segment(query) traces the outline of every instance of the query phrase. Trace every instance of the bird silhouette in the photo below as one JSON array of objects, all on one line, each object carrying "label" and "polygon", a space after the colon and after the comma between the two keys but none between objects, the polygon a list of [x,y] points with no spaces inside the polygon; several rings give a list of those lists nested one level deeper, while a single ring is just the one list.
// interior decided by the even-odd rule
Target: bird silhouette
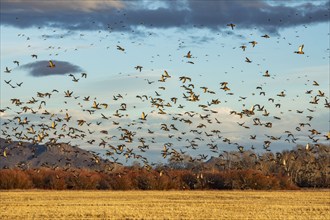
[{"label": "bird silhouette", "polygon": [[230,27],[231,27],[232,30],[234,30],[234,28],[236,25],[232,23],[226,25]]},{"label": "bird silhouette", "polygon": [[126,50],[122,47],[118,45],[117,46],[117,50],[124,51]]}]

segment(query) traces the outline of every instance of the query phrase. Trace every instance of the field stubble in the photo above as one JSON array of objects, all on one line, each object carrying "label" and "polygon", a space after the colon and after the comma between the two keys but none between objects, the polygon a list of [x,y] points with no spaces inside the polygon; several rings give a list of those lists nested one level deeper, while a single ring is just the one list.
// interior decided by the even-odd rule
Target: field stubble
[{"label": "field stubble", "polygon": [[0,219],[329,219],[330,211],[330,191],[212,191],[0,191],[1,202],[0,211]]}]

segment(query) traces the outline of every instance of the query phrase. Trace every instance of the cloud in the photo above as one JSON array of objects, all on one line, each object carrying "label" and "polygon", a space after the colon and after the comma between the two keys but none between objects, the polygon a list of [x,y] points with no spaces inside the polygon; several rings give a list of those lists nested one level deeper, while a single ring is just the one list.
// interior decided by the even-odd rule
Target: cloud
[{"label": "cloud", "polygon": [[114,8],[119,9],[124,7],[123,1],[117,1],[97,0],[99,1],[91,0],[87,0],[81,1],[77,0],[65,1],[54,1],[52,0],[36,1],[16,0],[5,0],[0,3],[6,6],[10,6],[7,8],[13,11],[18,11],[22,8],[28,9],[32,11],[57,11],[66,10],[79,11],[83,11],[87,12],[104,8]]},{"label": "cloud", "polygon": [[237,29],[241,29],[256,28],[263,32],[274,33],[278,32],[281,28],[285,28],[303,24],[323,22],[327,22],[329,18],[329,10],[330,2],[328,1],[317,4],[304,1],[284,4],[282,2],[275,4],[268,1],[259,0],[253,1],[196,1],[192,0],[180,1],[162,1],[151,4],[145,1],[43,1],[32,1],[13,0],[9,1],[1,1],[1,24],[23,28],[43,26],[48,26],[70,30],[87,30],[110,29],[114,31],[130,31],[138,26],[158,28],[208,28],[214,30],[229,30],[228,23],[235,23]]},{"label": "cloud", "polygon": [[49,76],[52,75],[64,75],[70,73],[75,73],[80,72],[83,70],[78,66],[74,65],[68,62],[62,61],[53,60],[52,62],[56,65],[53,69],[48,67],[49,63],[49,61],[43,60],[42,61],[38,61],[31,63],[26,64],[21,66],[20,69],[26,70],[30,73],[29,74],[35,77]]}]

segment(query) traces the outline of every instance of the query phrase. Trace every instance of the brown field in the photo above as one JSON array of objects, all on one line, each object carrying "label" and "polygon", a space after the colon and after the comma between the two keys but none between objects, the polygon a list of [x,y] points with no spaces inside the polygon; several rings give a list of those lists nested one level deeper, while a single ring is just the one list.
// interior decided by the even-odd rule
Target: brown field
[{"label": "brown field", "polygon": [[228,191],[0,191],[1,206],[0,207],[0,219],[330,219],[330,191]]}]

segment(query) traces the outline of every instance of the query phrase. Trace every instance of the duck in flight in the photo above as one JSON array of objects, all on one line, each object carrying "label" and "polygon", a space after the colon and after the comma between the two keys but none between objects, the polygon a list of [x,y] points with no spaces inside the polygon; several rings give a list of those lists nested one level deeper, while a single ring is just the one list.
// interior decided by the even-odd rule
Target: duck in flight
[{"label": "duck in flight", "polygon": [[138,65],[138,66],[135,67],[135,69],[140,71],[141,72],[143,67]]},{"label": "duck in flight", "polygon": [[51,68],[55,68],[55,63],[54,65],[53,61],[49,60],[49,64],[48,67]]},{"label": "duck in flight", "polygon": [[231,27],[232,31],[236,25],[232,23],[226,25],[229,27]]},{"label": "duck in flight", "polygon": [[6,73],[10,73],[11,71],[7,66],[4,72]]},{"label": "duck in flight", "polygon": [[300,46],[299,45],[298,51],[293,52],[299,54],[304,54],[303,50],[304,46],[304,44]]},{"label": "duck in flight", "polygon": [[269,72],[267,69],[265,73],[263,76],[266,77],[270,77]]},{"label": "duck in flight", "polygon": [[165,69],[164,71],[164,77],[168,78],[172,78],[171,77]]},{"label": "duck in flight", "polygon": [[190,50],[187,54],[188,55],[183,56],[187,58],[192,58],[192,56]]},{"label": "duck in flight", "polygon": [[146,115],[143,111],[140,119],[142,120],[146,120],[147,114]]},{"label": "duck in flight", "polygon": [[246,47],[247,46],[243,45],[239,47],[242,48],[243,51],[245,51]]},{"label": "duck in flight", "polygon": [[12,62],[18,65],[16,66],[19,66],[19,61],[15,60],[15,61]]},{"label": "duck in flight", "polygon": [[252,62],[247,56],[245,62],[251,63]]},{"label": "duck in flight", "polygon": [[257,43],[256,41],[255,41],[252,41],[248,43],[251,43],[254,48]]},{"label": "duck in flight", "polygon": [[122,47],[118,45],[117,46],[117,50],[125,51],[126,50]]}]

